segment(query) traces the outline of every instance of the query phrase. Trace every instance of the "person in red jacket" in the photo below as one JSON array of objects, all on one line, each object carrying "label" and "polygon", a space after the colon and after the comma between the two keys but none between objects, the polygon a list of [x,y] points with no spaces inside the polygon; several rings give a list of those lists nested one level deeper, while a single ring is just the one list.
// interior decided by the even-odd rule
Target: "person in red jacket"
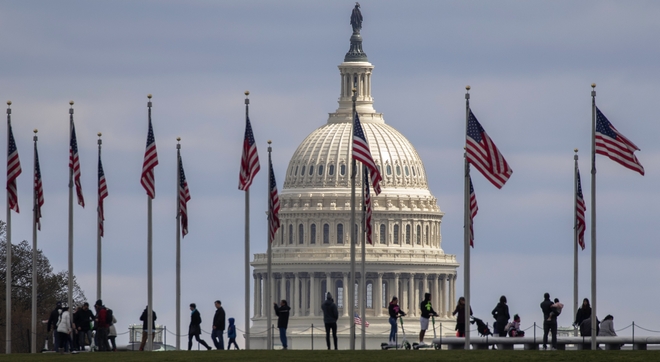
[{"label": "person in red jacket", "polygon": [[96,335],[96,341],[99,351],[109,351],[108,339],[109,325],[106,320],[106,314],[107,310],[100,299],[96,301],[94,306],[97,313],[94,320],[95,321]]}]

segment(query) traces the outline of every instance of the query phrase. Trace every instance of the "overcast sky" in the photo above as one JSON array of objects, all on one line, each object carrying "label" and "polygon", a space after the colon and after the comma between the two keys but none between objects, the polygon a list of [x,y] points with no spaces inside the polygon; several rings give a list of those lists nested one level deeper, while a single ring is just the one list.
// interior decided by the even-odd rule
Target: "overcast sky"
[{"label": "overcast sky", "polygon": [[[146,195],[139,182],[147,130],[146,94],[153,93],[153,121],[160,163],[156,168],[156,198],[154,202],[154,306],[160,322],[175,330],[175,274],[176,137],[182,137],[182,155],[192,198],[189,203],[190,233],[182,242],[182,333],[188,325],[187,303],[196,302],[208,332],[216,299],[221,299],[228,315],[243,329],[243,194],[237,187],[244,123],[243,91],[251,91],[251,119],[262,162],[252,193],[252,252],[265,252],[266,223],[262,219],[266,206],[266,140],[272,139],[274,167],[280,188],[289,159],[304,137],[327,121],[327,114],[336,110],[340,82],[337,68],[349,47],[351,1],[234,1],[3,1],[0,7],[0,100],[12,100],[12,124],[23,168],[18,184],[21,214],[12,216],[13,241],[31,240],[32,129],[38,128],[45,201],[39,244],[57,271],[67,269],[68,101],[74,100],[86,209],[75,206],[75,273],[90,302],[96,295],[96,182],[97,132],[103,132],[103,158],[110,196],[106,200],[106,235],[104,239],[104,303],[114,309],[121,332],[138,319],[146,303]],[[362,1],[364,50],[375,67],[372,84],[376,110],[413,143],[425,163],[430,188],[445,215],[442,225],[443,249],[463,263],[462,151],[464,143],[465,85],[471,85],[472,110],[513,168],[513,176],[500,191],[474,171],[473,180],[480,209],[475,221],[475,247],[472,253],[472,293],[474,314],[490,321],[490,312],[502,294],[508,296],[510,311],[521,314],[523,327],[542,320],[539,305],[546,290],[568,305],[558,322],[565,327],[572,323],[573,273],[573,149],[578,147],[587,209],[590,214],[589,162],[591,119],[590,83],[597,83],[597,105],[617,128],[642,149],[637,154],[647,173],[644,177],[598,155],[598,317],[613,313],[617,330],[635,321],[644,327],[660,331],[657,288],[659,241],[658,209],[660,173],[657,108],[660,51],[658,45],[660,3],[651,1]],[[580,297],[590,297],[590,227],[587,228],[587,250],[580,252]],[[463,269],[458,269],[457,294],[463,294]]]}]

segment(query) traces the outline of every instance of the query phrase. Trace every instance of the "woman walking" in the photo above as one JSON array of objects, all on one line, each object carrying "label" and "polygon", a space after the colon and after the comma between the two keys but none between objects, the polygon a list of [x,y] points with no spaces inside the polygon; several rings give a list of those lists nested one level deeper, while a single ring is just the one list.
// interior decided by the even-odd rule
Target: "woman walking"
[{"label": "woman walking", "polygon": [[[457,337],[465,337],[465,314],[466,302],[464,297],[460,297],[457,304],[455,309],[452,313],[452,315],[457,315],[457,321],[456,325],[455,330],[457,330]],[[471,307],[470,308],[470,316],[473,315]]]}]

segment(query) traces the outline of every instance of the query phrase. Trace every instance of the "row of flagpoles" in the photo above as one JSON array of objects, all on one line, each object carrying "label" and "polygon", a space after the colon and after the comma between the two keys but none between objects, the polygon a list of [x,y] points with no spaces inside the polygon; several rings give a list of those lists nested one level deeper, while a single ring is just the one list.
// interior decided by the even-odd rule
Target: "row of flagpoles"
[{"label": "row of flagpoles", "polygon": [[[148,334],[152,335],[153,318],[152,233],[152,212],[151,203],[155,196],[155,184],[154,169],[158,164],[158,156],[151,118],[152,96],[148,94],[148,133],[141,177],[141,184],[147,193],[148,219],[147,245],[148,253]],[[73,307],[73,187],[75,186],[78,204],[84,208],[85,204],[80,180],[81,172],[74,120],[73,100],[69,112],[70,117],[69,128],[69,192],[68,227],[68,306]],[[17,191],[17,178],[22,172],[21,165],[11,125],[11,101],[7,101],[7,218],[6,237],[7,243],[6,280],[11,281],[11,211],[20,212]],[[36,128],[34,132],[33,224],[32,284],[31,352],[36,353],[36,340],[37,320],[36,310],[37,276],[36,268],[37,230],[41,230],[41,208],[44,203],[44,196],[37,145],[38,137]],[[177,335],[180,335],[180,238],[188,233],[187,202],[191,199],[180,153],[181,144],[177,144],[177,233],[176,237],[177,271],[176,281],[177,325]],[[102,255],[101,239],[104,234],[104,199],[109,195],[101,158],[102,133],[98,133],[97,234],[97,299],[101,299],[102,282],[101,277]],[[6,353],[11,353],[11,282],[6,282]],[[152,350],[152,339],[149,337],[147,349]],[[177,348],[179,348],[179,339],[177,338]]]}]

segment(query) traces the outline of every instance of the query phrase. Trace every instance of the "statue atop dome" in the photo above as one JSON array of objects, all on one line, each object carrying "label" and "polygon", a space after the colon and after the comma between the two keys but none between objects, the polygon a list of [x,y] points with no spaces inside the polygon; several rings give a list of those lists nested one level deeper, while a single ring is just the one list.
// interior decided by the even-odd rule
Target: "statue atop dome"
[{"label": "statue atop dome", "polygon": [[355,33],[359,33],[362,27],[362,22],[363,18],[360,10],[360,6],[359,2],[356,2],[356,4],[352,12],[350,24],[352,25],[353,31]]},{"label": "statue atop dome", "polygon": [[367,56],[362,49],[362,38],[360,32],[362,25],[363,17],[360,10],[360,5],[357,1],[354,8],[352,11],[350,22],[353,32],[350,41],[351,43],[349,51],[346,54],[344,60],[346,62],[368,62]]}]

